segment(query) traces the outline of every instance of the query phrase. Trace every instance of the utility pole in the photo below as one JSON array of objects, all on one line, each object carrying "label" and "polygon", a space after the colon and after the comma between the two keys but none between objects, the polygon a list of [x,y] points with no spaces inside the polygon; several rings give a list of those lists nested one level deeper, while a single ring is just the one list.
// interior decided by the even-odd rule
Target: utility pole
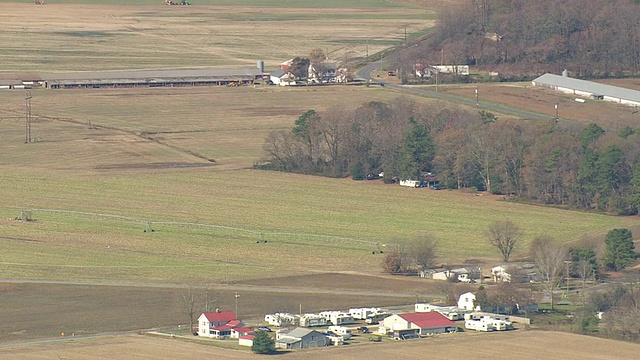
[{"label": "utility pole", "polygon": [[405,25],[404,30],[404,45],[408,44],[407,43],[407,25]]},{"label": "utility pole", "polygon": [[31,142],[31,119],[32,121],[31,114],[31,100],[32,96],[30,91],[26,91],[25,96],[25,143],[27,144]]},{"label": "utility pole", "polygon": [[476,103],[476,107],[479,108],[478,90],[478,86],[476,86],[475,91]]},{"label": "utility pole", "polygon": [[238,298],[239,296],[237,292],[235,292],[235,312],[236,318],[239,318],[238,313]]},{"label": "utility pole", "polygon": [[569,267],[571,263],[571,261],[567,261],[569,260],[565,261],[566,267],[566,298],[568,298],[569,294]]},{"label": "utility pole", "polygon": [[555,103],[555,121],[557,122],[559,121],[558,110],[558,105],[559,104]]},{"label": "utility pole", "polygon": [[368,39],[366,39],[366,61],[368,62],[369,55],[368,48]]}]

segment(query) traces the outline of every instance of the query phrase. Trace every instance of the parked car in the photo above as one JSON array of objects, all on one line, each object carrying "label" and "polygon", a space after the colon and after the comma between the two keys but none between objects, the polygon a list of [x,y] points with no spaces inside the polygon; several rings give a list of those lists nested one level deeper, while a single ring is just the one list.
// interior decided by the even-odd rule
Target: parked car
[{"label": "parked car", "polygon": [[272,332],[272,329],[267,326],[259,326],[258,329],[260,331]]},{"label": "parked car", "polygon": [[358,331],[362,333],[370,333],[370,331],[368,327],[364,326],[358,328]]}]

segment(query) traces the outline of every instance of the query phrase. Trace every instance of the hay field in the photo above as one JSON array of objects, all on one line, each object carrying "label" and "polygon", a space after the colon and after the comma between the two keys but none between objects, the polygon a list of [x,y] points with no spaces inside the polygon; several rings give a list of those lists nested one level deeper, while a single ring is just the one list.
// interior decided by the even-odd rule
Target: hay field
[{"label": "hay field", "polygon": [[0,56],[3,60],[3,72],[35,73],[57,71],[83,71],[130,69],[160,69],[194,67],[254,67],[261,58],[268,69],[275,69],[281,62],[296,56],[306,56],[313,48],[321,48],[333,59],[364,57],[403,41],[406,33],[425,33],[434,24],[434,9],[429,7],[410,7],[384,1],[329,2],[321,7],[316,6],[321,3],[306,1],[269,2],[255,1],[243,2],[195,1],[193,6],[165,6],[161,0],[117,5],[117,1],[89,1],[79,4],[51,1],[46,6],[36,6],[32,3],[0,3]]},{"label": "hay field", "polygon": [[[176,308],[179,294],[170,290],[144,291],[151,284],[213,284],[220,295],[219,307],[231,308],[229,283],[252,287],[270,277],[270,288],[279,281],[290,281],[300,293],[250,290],[245,296],[255,314],[308,302],[310,308],[346,307],[359,301],[366,305],[384,306],[381,295],[326,295],[302,292],[312,278],[314,288],[356,289],[356,277],[350,277],[349,288],[340,288],[326,272],[380,274],[380,256],[371,255],[371,243],[310,235],[339,236],[378,243],[401,242],[421,232],[431,232],[441,239],[441,261],[452,263],[473,257],[492,262],[499,258],[483,237],[485,227],[494,219],[511,218],[525,229],[527,241],[544,232],[567,244],[586,235],[602,237],[609,228],[638,225],[638,218],[620,218],[503,202],[491,196],[478,197],[458,192],[416,190],[384,185],[380,181],[366,182],[257,171],[249,169],[262,156],[261,145],[269,130],[290,128],[297,117],[309,108],[321,111],[333,106],[355,106],[369,100],[390,101],[398,94],[378,88],[340,87],[293,89],[266,88],[211,88],[32,91],[33,143],[24,145],[24,92],[0,92],[0,272],[3,278],[77,281],[82,284],[108,282],[115,286],[106,291],[88,287],[76,292],[61,284],[2,288],[1,297],[17,307],[3,307],[0,317],[11,324],[1,340],[56,336],[61,331],[84,333],[146,327],[186,321]],[[272,68],[292,56],[306,54],[314,47],[328,48],[331,57],[362,56],[401,41],[404,32],[422,32],[432,24],[433,11],[378,2],[352,1],[360,7],[308,8],[299,0],[294,8],[255,6],[255,0],[236,5],[208,0],[213,5],[170,8],[160,4],[131,5],[51,3],[39,8],[31,4],[0,3],[0,55],[3,60],[3,73],[142,68],[253,66],[258,58]],[[120,339],[95,349],[81,341],[73,352],[54,347],[1,349],[13,359],[59,356],[93,358],[105,353],[153,358],[168,353],[153,339],[157,352],[145,353],[145,345]],[[397,287],[388,286],[398,295],[390,303],[406,300],[407,291],[415,292],[416,284],[403,282]],[[37,305],[44,311],[21,326],[22,314]],[[20,222],[12,219],[30,208],[35,222]],[[160,310],[165,314],[150,325],[148,319]],[[121,309],[130,302],[137,302],[128,312]],[[525,246],[516,250],[516,257],[525,255]],[[262,235],[269,239],[268,243],[255,243]],[[24,22],[25,14],[40,20]],[[144,232],[151,221],[155,232]],[[241,229],[205,227],[210,224]],[[73,316],[80,308],[85,318]],[[60,321],[73,326],[61,329]],[[46,313],[57,313],[53,320]]]},{"label": "hay field", "polygon": [[[205,88],[73,90],[58,91],[33,90],[32,107],[33,116],[32,135],[37,141],[24,145],[24,123],[14,118],[23,114],[23,93],[5,92],[0,128],[5,140],[0,144],[1,182],[0,237],[4,250],[0,258],[0,269],[7,278],[100,280],[175,282],[225,281],[275,276],[292,269],[302,273],[319,270],[379,272],[380,256],[371,256],[372,243],[403,242],[421,232],[431,232],[441,239],[441,262],[459,262],[469,258],[496,259],[498,254],[486,242],[483,232],[493,219],[509,217],[525,230],[525,243],[542,234],[551,234],[563,242],[575,241],[586,235],[603,236],[609,228],[638,224],[638,218],[614,217],[504,202],[493,196],[479,197],[460,192],[402,188],[377,182],[363,182],[251,170],[250,166],[261,158],[264,138],[271,129],[290,129],[297,117],[308,109],[324,110],[331,106],[348,106],[374,100],[391,101],[398,94],[373,87],[250,88],[209,87]],[[33,211],[35,222],[25,223],[7,220],[29,209],[62,210],[125,216],[132,220],[43,211]],[[156,233],[143,233],[148,221],[219,225],[247,230],[236,231],[192,225],[155,224]],[[298,235],[291,233],[348,237],[357,241]],[[526,255],[526,245],[516,250],[515,257]],[[269,240],[267,244],[257,244],[261,233]]]},{"label": "hay field", "polygon": [[[474,358],[489,357],[493,359],[509,359],[536,360],[541,358],[600,360],[634,358],[640,350],[640,345],[565,333],[533,331],[516,331],[507,333],[463,333],[452,335],[441,335],[428,339],[399,342],[384,342],[379,344],[359,345],[292,351],[280,356],[289,359],[352,359],[356,358],[377,359],[399,358],[408,359],[424,359],[427,352],[429,359],[467,359],[470,355]],[[136,335],[73,341],[62,343],[39,344],[34,346],[3,349],[4,354],[12,359],[44,360],[63,356],[69,359],[79,359],[86,360],[103,358],[106,353],[117,359],[152,359],[156,358],[189,359],[196,357],[214,357],[218,359],[254,359],[258,357],[245,349],[239,350],[223,349],[212,346],[184,342],[179,340]]]},{"label": "hay field", "polygon": [[[0,226],[3,248],[0,267],[6,277],[96,280],[106,278],[124,281],[181,282],[229,279],[254,279],[290,270],[379,271],[379,257],[371,256],[372,243],[402,242],[421,232],[431,232],[441,239],[441,260],[446,263],[471,258],[497,258],[483,236],[486,225],[495,219],[509,217],[525,229],[526,241],[546,232],[567,243],[586,235],[602,235],[610,228],[638,224],[638,218],[621,218],[501,202],[493,197],[476,197],[460,192],[411,190],[382,184],[256,171],[248,169],[262,157],[261,144],[270,130],[290,128],[297,117],[308,109],[322,110],[337,106],[353,107],[368,101],[390,101],[398,94],[373,87],[242,88],[181,88],[32,91],[33,144],[24,145],[24,93],[8,91],[0,93],[0,130],[4,136],[0,145],[2,218],[14,218],[24,209],[64,210],[132,217],[135,221],[34,210],[35,222],[23,223],[3,219]],[[410,33],[431,26],[433,9],[396,6],[387,2],[360,7],[266,7],[253,4],[168,7],[163,5],[51,4],[44,6],[0,3],[2,54],[7,67],[16,71],[47,71],[207,65],[236,66],[254,64],[257,56],[273,66],[292,56],[307,53],[312,47],[341,44],[340,51],[356,51],[352,41],[367,40],[370,52],[376,51],[374,39],[381,39],[380,49],[398,40],[399,28]],[[154,234],[142,232],[147,221],[219,225],[249,230],[231,233],[201,226],[161,225]],[[303,236],[280,236],[273,233],[317,234],[353,238],[371,243]],[[24,23],[21,15],[34,11],[43,21]],[[259,233],[270,235],[268,244],[255,244]],[[516,257],[526,254],[525,245],[516,251]]]}]

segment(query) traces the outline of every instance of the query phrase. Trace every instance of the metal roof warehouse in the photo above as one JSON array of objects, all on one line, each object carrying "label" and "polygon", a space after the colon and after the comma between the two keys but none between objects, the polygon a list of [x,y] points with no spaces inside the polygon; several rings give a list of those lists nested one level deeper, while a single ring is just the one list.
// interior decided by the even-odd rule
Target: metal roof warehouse
[{"label": "metal roof warehouse", "polygon": [[547,73],[537,78],[532,81],[533,85],[550,88],[559,91],[584,97],[588,97],[610,101],[626,105],[636,106],[640,105],[640,91],[583,80]]},{"label": "metal roof warehouse", "polygon": [[257,68],[245,68],[243,69],[202,69],[119,71],[83,72],[38,74],[38,79],[23,79],[23,81],[34,81],[49,89],[80,88],[123,87],[197,86],[240,84],[248,84],[267,75]]}]

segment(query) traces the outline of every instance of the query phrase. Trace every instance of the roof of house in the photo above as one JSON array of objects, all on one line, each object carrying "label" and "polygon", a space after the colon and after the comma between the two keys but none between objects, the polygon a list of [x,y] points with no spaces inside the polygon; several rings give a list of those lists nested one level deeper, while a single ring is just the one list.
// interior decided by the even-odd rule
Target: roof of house
[{"label": "roof of house", "polygon": [[533,83],[550,86],[555,86],[573,89],[600,95],[640,102],[640,91],[629,89],[578,79],[547,73],[533,80]]},{"label": "roof of house", "polygon": [[161,70],[140,70],[118,71],[77,72],[59,73],[48,73],[38,74],[41,79],[52,81],[69,80],[88,80],[141,79],[165,79],[188,78],[212,78],[250,76],[262,75],[262,72],[257,68],[237,68],[239,69],[230,68],[226,69],[214,68],[208,69],[183,69]]},{"label": "roof of house", "polygon": [[284,337],[277,340],[276,341],[277,343],[281,343],[292,344],[301,341],[299,338],[288,337]]},{"label": "roof of house", "polygon": [[440,313],[436,312],[426,312],[424,313],[414,313],[398,314],[401,318],[418,326],[421,328],[431,328],[444,327],[455,326],[455,323],[448,319]]},{"label": "roof of house", "polygon": [[249,340],[253,340],[255,337],[255,335],[242,335],[244,336],[240,336],[239,339]]},{"label": "roof of house", "polygon": [[218,312],[220,311],[212,312],[204,312],[203,314],[207,319],[209,322],[216,323],[224,322],[225,323],[229,322],[233,320],[237,320],[235,313],[231,310],[226,310],[228,311],[224,311]]},{"label": "roof of house", "polygon": [[217,331],[221,331],[233,329],[233,326],[228,324],[224,324],[213,328],[212,330]]},{"label": "roof of house", "polygon": [[315,331],[315,330],[310,329],[306,328],[298,327],[294,329],[285,334],[283,334],[287,337],[300,339]]},{"label": "roof of house", "polygon": [[284,70],[280,69],[278,69],[270,73],[270,76],[278,77],[278,78],[285,74]]},{"label": "roof of house", "polygon": [[254,330],[248,327],[238,326],[240,327],[237,327],[233,328],[233,331],[235,331],[239,333],[253,333],[254,331]]}]

